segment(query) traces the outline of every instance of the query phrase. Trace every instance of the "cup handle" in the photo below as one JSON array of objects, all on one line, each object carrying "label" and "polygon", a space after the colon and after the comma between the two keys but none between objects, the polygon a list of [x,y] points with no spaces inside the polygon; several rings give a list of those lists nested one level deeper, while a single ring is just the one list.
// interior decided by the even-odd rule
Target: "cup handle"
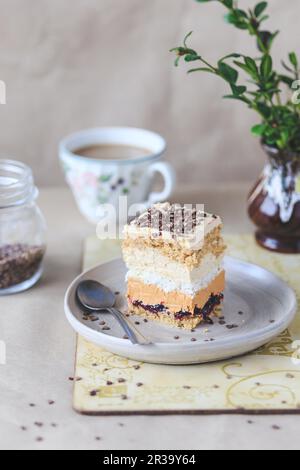
[{"label": "cup handle", "polygon": [[145,203],[146,206],[149,207],[156,203],[161,202],[168,200],[172,193],[176,183],[176,174],[174,169],[169,163],[163,162],[157,162],[150,166],[148,172],[149,178],[153,177],[156,173],[160,173],[163,177],[165,182],[165,186],[162,192],[151,192],[148,199]]}]

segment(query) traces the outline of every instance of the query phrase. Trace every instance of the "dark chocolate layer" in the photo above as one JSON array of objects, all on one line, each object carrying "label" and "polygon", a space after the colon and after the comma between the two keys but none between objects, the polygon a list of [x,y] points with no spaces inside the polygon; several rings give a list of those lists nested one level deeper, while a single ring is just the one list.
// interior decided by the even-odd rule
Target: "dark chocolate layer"
[{"label": "dark chocolate layer", "polygon": [[[187,311],[181,311],[175,314],[175,319],[178,320],[190,319],[192,317],[202,317],[205,322],[211,322],[210,316],[213,312],[215,308],[221,304],[225,296],[221,293],[220,294],[214,295],[212,294],[209,300],[206,304],[202,310],[196,307],[193,314]],[[136,300],[131,303],[135,307],[141,308],[148,312],[155,314],[164,313],[168,313],[168,308],[164,304],[150,305],[146,305],[141,301]]]}]

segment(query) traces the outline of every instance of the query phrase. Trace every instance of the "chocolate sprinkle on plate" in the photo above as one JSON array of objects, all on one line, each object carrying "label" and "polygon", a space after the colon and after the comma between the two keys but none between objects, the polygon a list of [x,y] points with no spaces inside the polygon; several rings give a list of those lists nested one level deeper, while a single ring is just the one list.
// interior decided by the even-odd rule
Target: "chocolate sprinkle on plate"
[{"label": "chocolate sprinkle on plate", "polygon": [[273,425],[272,428],[274,430],[278,430],[276,431],[281,430],[280,426],[276,425],[275,425]]},{"label": "chocolate sprinkle on plate", "polygon": [[230,324],[232,325],[226,325],[226,328],[229,330],[235,329],[239,327],[239,326],[235,324]]}]

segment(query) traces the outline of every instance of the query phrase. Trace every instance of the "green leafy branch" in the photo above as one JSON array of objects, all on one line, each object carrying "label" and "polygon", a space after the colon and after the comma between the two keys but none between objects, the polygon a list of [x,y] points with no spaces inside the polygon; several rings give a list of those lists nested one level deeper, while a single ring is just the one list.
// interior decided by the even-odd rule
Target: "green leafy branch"
[{"label": "green leafy branch", "polygon": [[[287,62],[282,62],[284,72],[278,72],[274,69],[271,51],[273,43],[280,31],[272,32],[263,29],[262,25],[269,17],[267,13],[268,2],[264,1],[259,3],[252,9],[242,10],[234,0],[195,0],[201,3],[216,1],[222,4],[227,10],[225,17],[226,21],[241,30],[245,30],[256,39],[256,44],[260,55],[254,58],[237,53],[231,53],[220,59],[217,64],[211,64],[187,44],[193,32],[186,35],[182,46],[170,50],[176,54],[175,66],[179,65],[181,58],[188,64],[199,62],[199,66],[190,68],[187,73],[203,72],[215,75],[224,80],[230,86],[230,93],[223,98],[241,101],[260,115],[261,122],[252,128],[253,134],[261,137],[264,143],[282,150],[300,154],[300,107],[291,97],[295,82],[300,76],[298,59],[295,52],[290,53]],[[283,104],[283,90],[287,86],[290,95]],[[240,71],[247,75],[246,83],[239,83]]]}]

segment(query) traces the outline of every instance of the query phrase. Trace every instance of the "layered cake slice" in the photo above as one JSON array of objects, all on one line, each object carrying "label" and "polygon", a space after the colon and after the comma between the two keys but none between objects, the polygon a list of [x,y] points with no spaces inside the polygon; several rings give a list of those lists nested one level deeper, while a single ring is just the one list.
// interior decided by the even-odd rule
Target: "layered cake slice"
[{"label": "layered cake slice", "polygon": [[209,214],[190,206],[173,205],[167,203],[156,205],[126,226],[123,247],[123,255],[129,271],[127,276],[129,312],[134,315],[141,315],[170,325],[188,329],[192,329],[202,322],[211,322],[214,315],[218,316],[223,299],[223,294],[225,286],[225,274],[223,265],[225,246],[222,236],[222,222],[219,216]]}]

